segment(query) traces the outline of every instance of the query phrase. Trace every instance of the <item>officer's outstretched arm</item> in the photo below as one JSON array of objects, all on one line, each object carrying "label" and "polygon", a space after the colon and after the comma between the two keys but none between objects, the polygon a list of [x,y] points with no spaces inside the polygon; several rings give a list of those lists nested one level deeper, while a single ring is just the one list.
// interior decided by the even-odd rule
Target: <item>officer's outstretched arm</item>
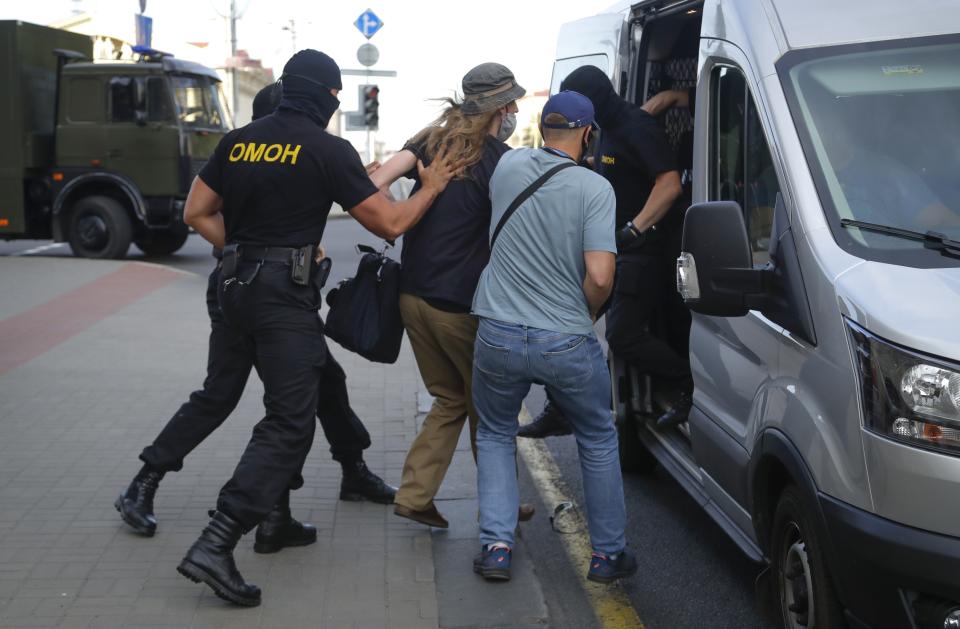
[{"label": "officer's outstretched arm", "polygon": [[221,212],[223,204],[222,197],[213,190],[199,177],[195,177],[186,201],[184,209],[184,222],[198,232],[202,237],[215,246],[222,249],[225,245],[225,226]]},{"label": "officer's outstretched arm", "polygon": [[375,193],[348,211],[356,220],[368,230],[380,237],[389,240],[394,240],[402,235],[417,223],[436,198],[445,188],[450,179],[462,169],[463,162],[453,162],[443,154],[426,168],[421,161],[416,162],[422,187],[406,201],[392,202],[381,192]]}]

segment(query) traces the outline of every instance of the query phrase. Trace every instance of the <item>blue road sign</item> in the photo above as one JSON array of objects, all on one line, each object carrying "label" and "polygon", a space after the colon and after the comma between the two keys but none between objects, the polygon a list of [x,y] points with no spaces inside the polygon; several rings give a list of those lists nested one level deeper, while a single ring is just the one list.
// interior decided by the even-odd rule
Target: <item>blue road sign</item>
[{"label": "blue road sign", "polygon": [[382,28],[383,23],[377,15],[372,10],[368,9],[358,17],[354,24],[368,40]]}]

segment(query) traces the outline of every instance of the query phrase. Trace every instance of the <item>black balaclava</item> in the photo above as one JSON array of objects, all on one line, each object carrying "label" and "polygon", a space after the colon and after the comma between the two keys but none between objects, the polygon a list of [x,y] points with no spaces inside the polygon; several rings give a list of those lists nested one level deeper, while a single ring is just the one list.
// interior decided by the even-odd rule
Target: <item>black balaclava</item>
[{"label": "black balaclava", "polygon": [[273,83],[266,86],[257,93],[253,100],[252,107],[252,120],[256,120],[272,114],[276,109],[279,103],[281,96],[281,88],[278,83]]},{"label": "black balaclava", "polygon": [[292,110],[301,112],[307,115],[324,129],[333,115],[340,105],[339,100],[330,93],[330,89],[342,89],[340,68],[332,58],[321,52],[309,48],[298,52],[285,64],[281,78],[282,96],[278,106],[278,110]]},{"label": "black balaclava", "polygon": [[596,67],[587,65],[578,68],[572,72],[562,81],[560,89],[574,91],[584,95],[593,103],[597,122],[601,128],[615,127],[621,120],[623,116],[629,108],[629,104],[616,93],[606,73]]}]

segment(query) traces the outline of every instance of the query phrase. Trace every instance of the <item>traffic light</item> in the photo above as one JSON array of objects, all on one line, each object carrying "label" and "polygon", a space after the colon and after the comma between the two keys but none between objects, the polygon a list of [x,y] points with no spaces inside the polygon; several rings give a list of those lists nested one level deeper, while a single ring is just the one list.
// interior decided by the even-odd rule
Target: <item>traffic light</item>
[{"label": "traffic light", "polygon": [[364,125],[371,130],[377,130],[379,119],[379,87],[376,85],[364,85],[362,88],[362,98],[361,111],[363,115]]}]

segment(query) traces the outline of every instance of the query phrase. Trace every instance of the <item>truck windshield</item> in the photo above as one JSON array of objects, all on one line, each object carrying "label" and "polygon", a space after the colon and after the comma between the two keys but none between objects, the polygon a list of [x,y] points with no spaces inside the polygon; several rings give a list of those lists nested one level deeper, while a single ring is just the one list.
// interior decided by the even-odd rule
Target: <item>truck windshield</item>
[{"label": "truck windshield", "polygon": [[917,240],[898,238],[893,233],[857,228],[856,221],[922,233],[933,232],[960,241],[960,72],[960,38],[928,38],[871,45],[855,45],[789,54],[777,65],[827,216],[839,244],[859,257],[915,266],[938,266],[943,260]]},{"label": "truck windshield", "polygon": [[226,118],[220,100],[216,82],[202,76],[176,75],[171,77],[177,109],[178,119],[183,126],[188,128],[222,130],[226,128]]}]

